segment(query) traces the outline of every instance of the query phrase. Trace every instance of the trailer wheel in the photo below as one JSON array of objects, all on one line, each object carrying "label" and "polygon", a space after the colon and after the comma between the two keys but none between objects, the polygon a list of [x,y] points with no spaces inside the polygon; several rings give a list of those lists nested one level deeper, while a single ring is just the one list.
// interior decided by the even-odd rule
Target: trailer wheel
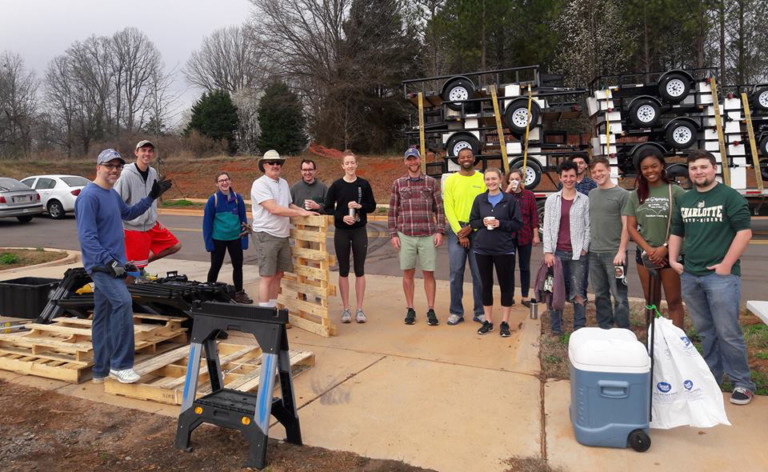
[{"label": "trailer wheel", "polygon": [[472,149],[473,155],[478,156],[480,153],[480,141],[473,135],[466,132],[460,132],[452,135],[448,140],[446,147],[446,151],[449,158],[456,158],[462,149]]},{"label": "trailer wheel", "polygon": [[659,94],[667,101],[673,103],[678,103],[684,100],[690,92],[690,83],[683,75],[674,73],[666,76],[659,84]]},{"label": "trailer wheel", "polygon": [[763,137],[762,137],[759,144],[759,154],[763,155],[768,156],[768,135],[767,135]]},{"label": "trailer wheel", "polygon": [[443,101],[447,102],[447,106],[451,109],[459,112],[464,104],[466,112],[471,105],[474,109],[473,103],[461,103],[467,100],[474,98],[475,92],[474,84],[470,80],[463,78],[455,78],[448,81],[443,89],[442,97]]},{"label": "trailer wheel", "polygon": [[541,240],[543,237],[543,228],[545,213],[545,209],[546,199],[537,199],[537,213],[539,224],[539,234]]},{"label": "trailer wheel", "polygon": [[760,110],[764,111],[768,111],[768,88],[761,88],[752,94],[754,108]]},{"label": "trailer wheel", "polygon": [[759,164],[762,177],[763,180],[768,180],[768,158],[762,158],[764,159],[760,159]]},{"label": "trailer wheel", "polygon": [[[532,190],[540,183],[542,175],[542,170],[540,165],[535,161],[529,159],[526,163],[525,175],[523,175],[524,187],[528,190]],[[523,169],[523,159],[519,159],[511,164],[510,169]]]},{"label": "trailer wheel", "polygon": [[691,188],[691,184],[687,165],[680,163],[675,163],[670,165],[666,169],[667,177],[670,181],[687,190]]},{"label": "trailer wheel", "polygon": [[638,429],[631,432],[628,437],[628,445],[633,449],[638,452],[645,452],[650,448],[651,444],[651,440],[649,436],[642,430]]},{"label": "trailer wheel", "polygon": [[529,122],[531,129],[538,125],[540,113],[540,108],[537,102],[531,101],[531,112],[529,117],[528,110],[528,99],[524,98],[518,98],[510,103],[506,108],[504,114],[504,122],[511,132],[518,134],[524,134]]},{"label": "trailer wheel", "polygon": [[666,141],[669,145],[679,149],[686,149],[693,145],[697,137],[697,131],[695,126],[689,122],[680,120],[673,120],[667,127],[665,135]]},{"label": "trailer wheel", "polygon": [[660,114],[660,107],[653,100],[639,100],[632,104],[629,110],[630,120],[637,126],[644,128],[649,128],[653,126],[658,122]]},{"label": "trailer wheel", "polygon": [[[631,156],[631,163],[635,170],[639,172],[640,166],[640,156],[648,149],[655,149],[659,150],[659,146],[651,144],[647,143],[640,145],[633,150]],[[662,155],[666,152],[662,149],[661,149]]]}]

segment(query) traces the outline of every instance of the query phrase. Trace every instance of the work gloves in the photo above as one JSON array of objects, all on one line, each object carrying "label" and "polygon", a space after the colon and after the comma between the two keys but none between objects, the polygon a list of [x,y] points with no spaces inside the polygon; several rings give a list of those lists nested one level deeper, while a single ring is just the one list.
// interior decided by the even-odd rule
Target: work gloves
[{"label": "work gloves", "polygon": [[114,259],[105,265],[106,272],[116,278],[120,278],[125,277],[126,273],[125,267],[116,260]]},{"label": "work gloves", "polygon": [[154,200],[158,198],[169,189],[170,189],[172,185],[172,181],[169,179],[164,179],[160,181],[155,180],[150,191],[148,196]]}]

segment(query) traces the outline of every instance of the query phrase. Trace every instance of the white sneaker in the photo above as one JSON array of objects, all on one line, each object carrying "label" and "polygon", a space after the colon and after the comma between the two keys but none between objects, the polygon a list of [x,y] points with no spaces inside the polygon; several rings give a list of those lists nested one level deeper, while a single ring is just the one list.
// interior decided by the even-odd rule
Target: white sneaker
[{"label": "white sneaker", "polygon": [[359,323],[364,323],[367,321],[367,317],[366,316],[362,310],[357,310],[356,315],[356,322]]},{"label": "white sneaker", "polygon": [[341,322],[344,323],[350,323],[351,321],[351,315],[349,309],[345,309],[341,317]]},{"label": "white sneaker", "polygon": [[131,368],[127,369],[121,370],[110,370],[109,377],[117,380],[121,383],[134,383],[138,381],[141,377]]}]

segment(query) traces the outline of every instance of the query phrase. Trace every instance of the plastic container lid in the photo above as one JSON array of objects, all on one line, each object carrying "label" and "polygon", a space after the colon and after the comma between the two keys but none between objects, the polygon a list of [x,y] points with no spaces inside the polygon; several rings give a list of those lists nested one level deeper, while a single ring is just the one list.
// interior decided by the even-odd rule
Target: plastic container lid
[{"label": "plastic container lid", "polygon": [[569,359],[574,368],[582,371],[616,373],[645,373],[650,371],[650,358],[644,345],[638,341],[634,333],[628,329],[614,328],[610,329],[592,328],[582,328],[572,334],[569,341]]}]

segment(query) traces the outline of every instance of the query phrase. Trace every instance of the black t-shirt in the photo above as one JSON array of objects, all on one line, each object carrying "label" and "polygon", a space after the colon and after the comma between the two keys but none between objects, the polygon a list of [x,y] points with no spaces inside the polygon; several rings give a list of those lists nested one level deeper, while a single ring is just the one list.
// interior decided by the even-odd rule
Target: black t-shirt
[{"label": "black t-shirt", "polygon": [[133,164],[135,165],[137,170],[141,176],[144,182],[145,183],[146,183],[148,178],[149,172],[149,167],[147,167],[146,171],[142,171],[137,164]]}]

